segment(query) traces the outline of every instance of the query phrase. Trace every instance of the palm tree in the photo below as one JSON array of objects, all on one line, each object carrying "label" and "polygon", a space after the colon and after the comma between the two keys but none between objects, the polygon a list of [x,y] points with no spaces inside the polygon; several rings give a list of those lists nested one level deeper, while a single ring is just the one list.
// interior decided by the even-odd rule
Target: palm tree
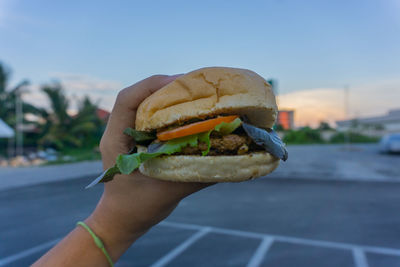
[{"label": "palm tree", "polygon": [[[103,124],[96,114],[97,106],[91,102],[89,98],[85,97],[79,104],[77,115],[69,115],[68,110],[70,103],[68,99],[65,95],[62,86],[57,83],[50,85],[46,85],[42,87],[42,91],[46,94],[50,102],[50,111],[42,110],[42,116],[46,122],[43,126],[43,136],[40,141],[41,144],[45,146],[50,146],[60,150],[70,147],[82,147],[86,145],[92,145],[98,141],[99,132],[101,132]],[[91,141],[95,138],[95,142]]]},{"label": "palm tree", "polygon": [[[11,72],[5,65],[0,62],[0,118],[5,121],[9,125],[14,127],[16,123],[15,108],[16,99],[18,95],[22,93],[22,89],[30,83],[26,79],[20,82],[13,88],[9,89],[9,81]],[[24,113],[29,113],[38,114],[39,110],[31,104],[22,101],[22,106]]]}]

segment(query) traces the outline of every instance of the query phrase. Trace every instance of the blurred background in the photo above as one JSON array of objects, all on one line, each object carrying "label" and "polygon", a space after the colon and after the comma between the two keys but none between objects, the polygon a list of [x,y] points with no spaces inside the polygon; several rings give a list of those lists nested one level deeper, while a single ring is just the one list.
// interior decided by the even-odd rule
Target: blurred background
[{"label": "blurred background", "polygon": [[[400,87],[400,0],[302,1],[287,0],[247,1],[54,1],[0,0],[0,266],[27,266],[40,256],[72,228],[76,220],[82,219],[90,213],[102,192],[102,186],[86,191],[82,188],[102,170],[98,144],[119,90],[151,75],[185,73],[205,66],[225,66],[251,69],[265,78],[273,87],[280,110],[275,129],[288,146],[289,158],[270,176],[243,184],[219,184],[183,201],[167,222],[156,227],[133,246],[119,262],[119,266],[188,266],[382,266],[400,266]],[[211,231],[197,240],[192,237],[209,226]]]}]

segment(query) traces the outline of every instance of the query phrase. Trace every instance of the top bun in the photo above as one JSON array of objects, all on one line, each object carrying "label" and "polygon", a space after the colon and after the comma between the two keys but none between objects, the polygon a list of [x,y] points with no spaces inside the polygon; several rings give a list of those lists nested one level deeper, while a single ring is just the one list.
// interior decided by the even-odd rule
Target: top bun
[{"label": "top bun", "polygon": [[154,93],[145,99],[138,107],[135,126],[137,130],[144,131],[148,131],[162,128],[177,123],[183,122],[189,119],[221,114],[233,114],[244,115],[249,119],[249,123],[262,128],[271,128],[275,121],[277,114],[277,108],[275,97],[269,84],[260,76],[252,71],[244,69],[221,67],[209,67],[196,70],[179,77],[175,80]]}]

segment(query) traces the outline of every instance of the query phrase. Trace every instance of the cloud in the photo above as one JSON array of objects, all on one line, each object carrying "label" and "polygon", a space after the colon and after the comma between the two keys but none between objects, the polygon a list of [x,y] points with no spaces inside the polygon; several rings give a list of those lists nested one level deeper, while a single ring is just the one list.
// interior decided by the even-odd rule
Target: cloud
[{"label": "cloud", "polygon": [[[334,126],[336,120],[346,119],[345,108],[345,94],[343,88],[319,88],[315,89],[310,89],[279,95],[278,100],[280,109],[295,109],[295,122],[296,126],[306,126],[304,125],[317,126],[322,121],[327,121]],[[376,116],[383,114],[392,109],[400,108],[400,102],[397,100],[400,99],[400,80],[387,80],[374,83],[361,84],[349,87],[349,118],[359,117]]]},{"label": "cloud", "polygon": [[[326,121],[335,126],[335,121],[347,118],[345,111],[345,96],[343,88],[313,88],[279,95],[277,100],[280,109],[295,109],[295,122],[296,126],[317,126],[322,121]],[[358,117],[374,116],[385,114],[388,110],[393,109],[400,108],[400,79],[396,80],[388,80],[370,83],[355,85],[349,87],[349,118]],[[71,100],[71,109],[76,110],[78,101],[87,95],[101,107],[111,111],[118,91],[123,88],[120,82],[101,79],[96,77],[85,75],[69,73],[53,73],[52,76],[61,83],[64,88],[67,95]],[[39,106],[48,107],[49,103],[46,97],[40,90],[40,85],[36,84],[30,87],[30,93],[24,97],[27,101]]]},{"label": "cloud", "polygon": [[344,114],[343,93],[336,89],[324,88],[318,89],[306,90],[280,95],[278,98],[279,109],[291,109],[295,110],[295,126],[305,126],[307,125],[314,126],[318,125],[320,121],[327,121],[333,125],[336,120],[344,118]]},{"label": "cloud", "polygon": [[[78,74],[66,73],[54,73],[52,75],[55,81],[60,82],[70,100],[72,110],[76,110],[78,102],[85,96],[87,96],[101,107],[108,110],[111,110],[115,100],[117,93],[122,87],[121,83],[115,81],[105,80],[91,76]],[[29,87],[29,93],[25,94],[24,98],[26,101],[38,106],[48,108],[49,104],[48,100],[45,95],[40,89],[41,85],[37,84],[34,84]]]},{"label": "cloud", "polygon": [[62,84],[68,91],[73,92],[80,92],[97,93],[110,94],[115,93],[115,90],[121,89],[121,83],[114,81],[105,80],[87,75],[76,74],[70,73],[55,73],[50,76],[57,78],[55,80],[59,80]]}]

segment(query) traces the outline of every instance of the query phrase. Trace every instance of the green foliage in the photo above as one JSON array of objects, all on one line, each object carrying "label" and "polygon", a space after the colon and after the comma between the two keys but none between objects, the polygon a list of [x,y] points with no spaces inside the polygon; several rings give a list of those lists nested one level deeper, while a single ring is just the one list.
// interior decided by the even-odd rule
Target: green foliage
[{"label": "green foliage", "polygon": [[[39,146],[46,147],[52,147],[60,151],[65,151],[69,149],[82,149],[89,151],[98,144],[105,127],[104,122],[99,119],[96,113],[98,107],[86,96],[79,104],[76,116],[68,113],[70,102],[64,93],[63,89],[60,84],[55,83],[43,86],[41,91],[48,97],[50,104],[50,110],[38,108],[28,103],[22,101],[23,114],[33,114],[40,120],[34,121],[29,121],[23,118],[24,125],[29,124],[35,126],[35,131],[24,133],[24,145],[30,147],[35,147]],[[12,88],[9,87],[9,83],[11,72],[5,65],[0,62],[0,118],[4,120],[10,127],[15,127],[16,121],[15,107],[16,99],[22,94],[25,87],[29,84],[26,80],[22,81]],[[6,148],[6,140],[0,140],[1,148]],[[2,149],[0,153],[4,154],[6,149]]]},{"label": "green foliage", "polygon": [[85,97],[79,104],[78,110],[77,114],[72,116],[68,113],[69,101],[65,95],[63,89],[60,84],[44,85],[41,89],[49,99],[51,108],[50,111],[41,110],[41,114],[46,122],[42,128],[42,136],[39,141],[40,144],[45,147],[52,147],[59,150],[62,150],[69,147],[75,148],[82,147],[92,147],[100,141],[103,125],[102,121],[97,117],[96,112],[97,106],[92,103],[88,97]]},{"label": "green foliage", "polygon": [[305,127],[298,130],[291,130],[287,131],[283,139],[284,142],[288,144],[314,144],[323,143],[320,132],[318,129],[312,129],[309,127]]},{"label": "green foliage", "polygon": [[318,129],[323,131],[326,130],[332,130],[332,129],[328,123],[323,121],[321,121],[319,126]]},{"label": "green foliage", "polygon": [[273,128],[275,131],[285,131],[284,127],[280,124],[275,124]]},{"label": "green foliage", "polygon": [[0,159],[3,155],[3,157],[7,156],[8,142],[8,140],[3,138],[0,138]]},{"label": "green foliage", "polygon": [[[22,89],[30,83],[26,80],[19,82],[14,88],[9,88],[9,81],[11,72],[5,65],[0,62],[0,118],[7,124],[11,126],[11,127],[15,127],[16,121],[15,107],[16,99],[22,92]],[[22,107],[25,113],[39,114],[39,109],[28,103],[22,101]]]},{"label": "green foliage", "polygon": [[[379,141],[379,138],[377,137],[371,137],[363,135],[359,133],[349,132],[348,135],[348,139],[350,143],[375,143]],[[332,136],[330,140],[330,143],[345,143],[346,138],[345,133],[341,132],[339,132]]]}]

